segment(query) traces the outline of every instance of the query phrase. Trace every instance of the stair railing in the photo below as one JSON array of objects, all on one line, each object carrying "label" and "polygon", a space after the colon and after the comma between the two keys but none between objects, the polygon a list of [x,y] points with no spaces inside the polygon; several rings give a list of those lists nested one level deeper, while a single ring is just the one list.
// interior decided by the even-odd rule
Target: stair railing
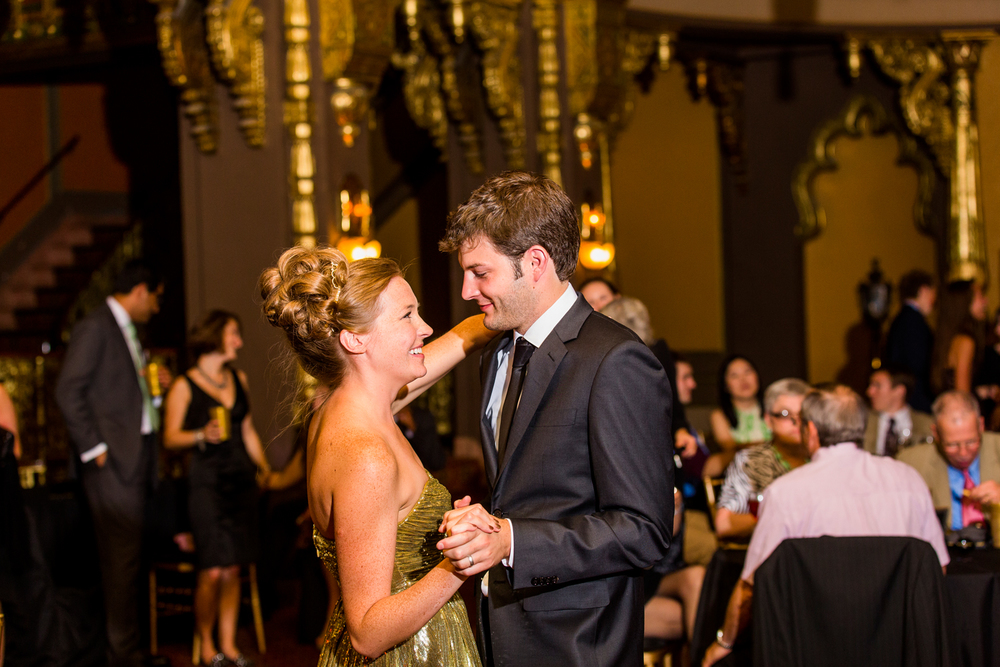
[{"label": "stair railing", "polygon": [[27,182],[0,210],[0,225],[2,225],[4,218],[36,187],[43,181],[45,177],[57,167],[63,159],[71,153],[77,146],[80,140],[80,135],[75,135],[60,148],[45,165],[38,170]]}]

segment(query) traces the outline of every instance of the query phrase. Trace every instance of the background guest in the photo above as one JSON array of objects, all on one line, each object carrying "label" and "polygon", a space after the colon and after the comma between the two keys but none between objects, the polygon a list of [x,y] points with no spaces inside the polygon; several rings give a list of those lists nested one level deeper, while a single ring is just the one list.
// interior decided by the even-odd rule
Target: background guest
[{"label": "background guest", "polygon": [[713,435],[716,442],[725,453],[732,455],[741,448],[770,441],[772,434],[764,420],[763,407],[763,392],[756,367],[748,358],[738,354],[727,356],[720,366],[718,384],[718,408],[713,410],[710,417]]},{"label": "background guest", "polygon": [[948,552],[930,500],[918,475],[905,465],[889,458],[872,456],[860,449],[866,423],[866,408],[862,398],[844,385],[825,390],[811,390],[802,403],[802,440],[812,458],[811,463],[778,479],[768,488],[760,507],[760,521],[750,543],[741,577],[731,596],[724,623],[704,657],[703,667],[708,667],[728,655],[739,634],[751,619],[754,573],[783,540],[827,535],[835,537],[888,535],[913,537],[930,542],[942,566],[949,563]]},{"label": "background guest", "polygon": [[437,432],[437,425],[434,415],[428,410],[412,404],[403,407],[393,418],[405,437],[410,443],[421,462],[428,471],[434,472],[443,469],[446,463],[446,451]]},{"label": "background guest", "polygon": [[766,390],[763,403],[766,423],[773,435],[771,443],[746,448],[738,452],[727,471],[726,478],[717,504],[716,533],[719,538],[744,538],[751,535],[757,523],[756,508],[757,498],[774,480],[808,461],[808,453],[802,446],[800,426],[800,410],[803,399],[810,388],[803,380],[787,378],[772,383]]},{"label": "background guest", "polygon": [[619,291],[613,283],[604,278],[598,277],[594,277],[583,281],[580,285],[577,291],[581,293],[594,310],[600,312],[607,304],[620,297]]},{"label": "background guest", "polygon": [[978,402],[967,392],[951,391],[940,395],[933,404],[935,444],[922,444],[902,450],[897,459],[910,465],[921,475],[930,491],[934,506],[945,515],[945,525],[954,531],[984,520],[982,505],[1000,503],[1000,435],[983,431]]},{"label": "background guest", "polygon": [[973,378],[982,360],[987,301],[980,284],[973,281],[960,281],[948,285],[941,301],[931,378],[933,387],[938,391],[958,390],[971,393]]},{"label": "background guest", "polygon": [[[147,323],[158,310],[164,284],[160,275],[140,260],[127,263],[114,282],[112,296],[74,327],[58,381],[55,396],[81,464],[80,473],[96,531],[104,597],[108,644],[108,663],[113,667],[141,664],[139,620],[137,614],[141,555],[146,505],[157,476],[159,413],[154,405],[145,376],[145,357],[135,325]],[[169,373],[160,365],[160,385],[169,386]]]},{"label": "background guest", "polygon": [[680,491],[675,489],[674,504],[673,539],[667,554],[658,566],[654,566],[644,578],[647,601],[644,608],[644,636],[668,640],[692,637],[705,570],[702,565],[686,565],[683,558],[684,522],[683,502]]},{"label": "background guest", "polygon": [[994,317],[992,327],[987,338],[987,344],[984,350],[982,363],[974,381],[976,394],[980,403],[980,411],[986,422],[987,429],[995,432],[1000,426],[1000,413],[996,413],[997,406],[1000,401],[1000,309]]},{"label": "background guest", "polygon": [[931,442],[933,438],[932,429],[933,421],[929,415],[910,409],[907,403],[907,397],[914,385],[914,378],[909,372],[890,366],[884,366],[872,373],[866,393],[871,401],[872,410],[869,414],[864,443],[864,447],[869,453],[894,457],[899,450],[905,447],[920,443]]},{"label": "background guest", "polygon": [[[195,599],[196,626],[201,639],[202,661],[211,667],[222,667],[231,663],[243,667],[249,663],[235,644],[240,598],[240,566],[256,561],[255,521],[256,499],[255,473],[258,468],[266,474],[271,471],[251,417],[246,375],[231,366],[243,344],[239,319],[235,314],[214,309],[190,333],[188,347],[195,364],[174,382],[167,396],[164,445],[173,449],[192,448],[189,482],[189,503],[191,523],[198,563],[198,578]],[[221,406],[228,414],[229,427],[221,422],[217,411]],[[217,618],[218,622],[218,650],[213,634]]]},{"label": "background guest", "polygon": [[930,274],[921,270],[913,270],[903,276],[899,284],[899,295],[903,304],[890,327],[886,341],[885,362],[910,372],[915,379],[914,388],[907,398],[914,409],[924,412],[930,412],[932,398],[930,380],[930,375],[934,336],[927,319],[933,310],[937,297],[935,282]]}]

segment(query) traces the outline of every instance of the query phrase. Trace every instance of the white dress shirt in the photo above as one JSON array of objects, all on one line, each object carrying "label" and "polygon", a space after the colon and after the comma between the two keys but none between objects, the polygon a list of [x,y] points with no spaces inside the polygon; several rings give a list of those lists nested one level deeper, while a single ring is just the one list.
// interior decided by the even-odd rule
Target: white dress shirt
[{"label": "white dress shirt", "polygon": [[890,419],[894,419],[899,444],[901,444],[910,438],[913,426],[912,421],[912,416],[909,408],[905,406],[895,413],[879,413],[877,437],[876,442],[876,453],[880,456],[885,455],[885,444],[888,428],[888,423]]}]

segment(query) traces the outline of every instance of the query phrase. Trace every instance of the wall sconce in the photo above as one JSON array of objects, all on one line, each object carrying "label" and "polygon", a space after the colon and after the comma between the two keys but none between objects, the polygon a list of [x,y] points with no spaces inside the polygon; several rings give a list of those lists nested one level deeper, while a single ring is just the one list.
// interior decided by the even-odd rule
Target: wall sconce
[{"label": "wall sconce", "polygon": [[579,256],[580,262],[585,268],[592,270],[601,270],[609,266],[614,259],[615,253],[615,245],[607,236],[606,217],[600,204],[596,205],[592,208],[589,204],[583,204],[581,208],[582,215],[581,234],[581,244]]},{"label": "wall sconce", "polygon": [[348,176],[345,180],[345,187],[340,191],[341,209],[341,234],[336,247],[351,261],[363,258],[373,258],[381,256],[381,244],[376,240],[371,239],[371,208],[368,191],[355,186],[359,185],[355,176]]}]

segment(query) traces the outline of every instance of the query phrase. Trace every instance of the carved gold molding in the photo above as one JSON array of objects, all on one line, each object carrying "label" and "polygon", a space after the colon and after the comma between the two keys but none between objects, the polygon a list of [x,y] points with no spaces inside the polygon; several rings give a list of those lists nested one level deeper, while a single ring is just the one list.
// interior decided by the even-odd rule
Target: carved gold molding
[{"label": "carved gold molding", "polygon": [[560,65],[557,40],[558,34],[558,17],[556,0],[533,0],[533,26],[536,32],[538,48],[539,118],[539,127],[537,139],[537,149],[541,159],[543,173],[558,184],[562,185],[561,160],[561,108],[559,92],[560,76]]},{"label": "carved gold molding", "polygon": [[519,44],[519,16],[522,0],[473,0],[468,7],[471,31],[482,52],[482,83],[486,92],[487,104],[498,123],[508,169],[523,169],[525,165],[524,147],[526,142],[524,125],[520,59],[518,54]]},{"label": "carved gold molding", "polygon": [[259,147],[263,145],[265,132],[265,93],[264,50],[262,38],[264,23],[263,15],[252,0],[211,0],[205,12],[205,22],[208,41],[216,71],[222,81],[229,86],[234,108],[240,116],[239,126],[249,147]]},{"label": "carved gold molding", "polygon": [[826,228],[826,215],[813,190],[814,179],[822,173],[835,171],[839,166],[835,158],[834,145],[841,137],[862,138],[867,135],[880,136],[891,133],[896,137],[899,145],[897,164],[912,166],[918,174],[918,188],[913,210],[914,223],[923,234],[932,234],[930,222],[932,198],[936,179],[933,165],[920,149],[915,140],[893,122],[877,99],[866,95],[859,95],[851,100],[838,117],[827,122],[815,132],[810,143],[809,158],[798,166],[792,182],[792,192],[799,214],[799,223],[795,230],[800,239],[809,240],[818,236]]},{"label": "carved gold molding", "polygon": [[285,0],[284,22],[286,47],[286,95],[284,105],[284,121],[291,143],[289,167],[290,190],[293,230],[296,244],[308,247],[316,246],[316,221],[314,195],[315,162],[311,142],[313,132],[310,83],[312,78],[309,50],[310,29],[311,23],[307,0]]},{"label": "carved gold molding", "polygon": [[156,18],[158,44],[165,72],[171,83],[181,89],[181,100],[184,112],[191,124],[190,132],[201,152],[212,153],[217,149],[218,133],[215,83],[211,70],[208,51],[205,42],[202,6],[197,0],[151,0],[160,8]]},{"label": "carved gold molding", "polygon": [[403,8],[407,29],[409,51],[405,53],[397,52],[392,55],[393,65],[404,71],[403,90],[405,103],[410,114],[416,124],[429,132],[435,145],[441,152],[441,159],[445,160],[447,156],[448,128],[448,119],[443,96],[441,92],[441,75],[438,61],[427,49],[421,36],[421,19],[419,0],[404,0]]},{"label": "carved gold molding", "polygon": [[745,122],[743,105],[744,91],[743,75],[744,69],[742,64],[714,61],[699,57],[686,60],[685,67],[693,97],[697,100],[702,97],[707,97],[715,109],[720,148],[732,172],[739,183],[745,182],[746,174],[746,141],[744,129]]}]

